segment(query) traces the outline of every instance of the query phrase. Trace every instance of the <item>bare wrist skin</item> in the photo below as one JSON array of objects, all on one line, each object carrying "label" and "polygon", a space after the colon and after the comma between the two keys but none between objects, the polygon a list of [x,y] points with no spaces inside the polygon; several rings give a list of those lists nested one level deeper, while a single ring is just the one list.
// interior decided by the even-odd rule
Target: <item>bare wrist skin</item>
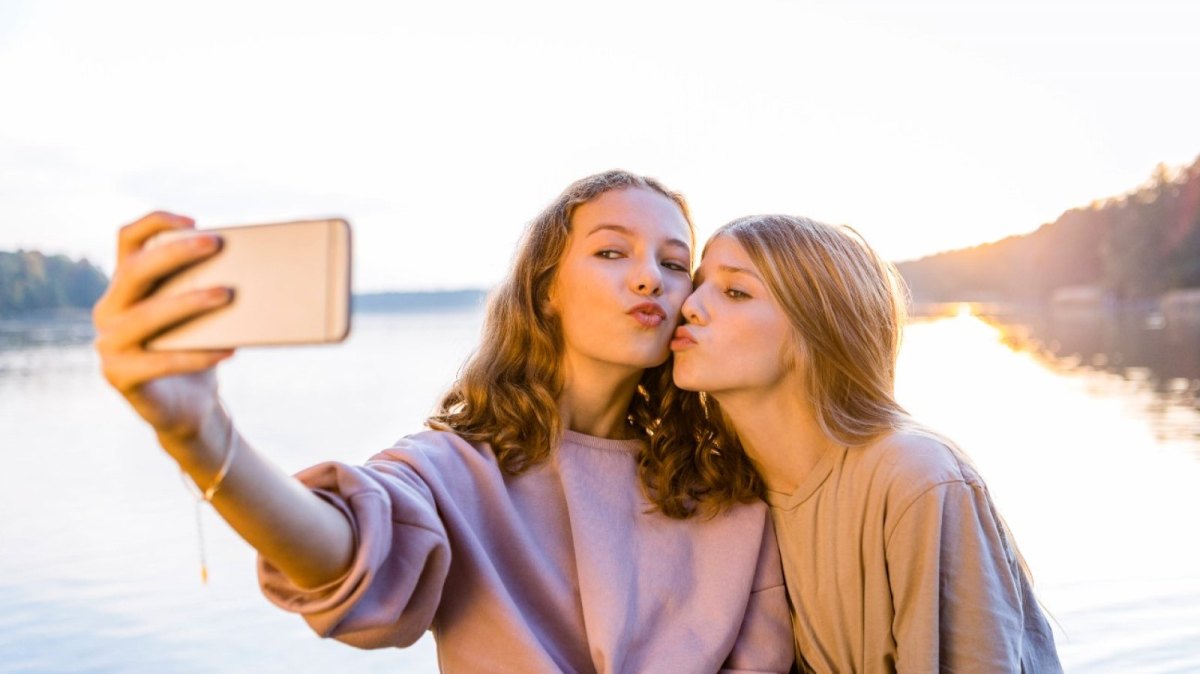
[{"label": "bare wrist skin", "polygon": [[[217,485],[209,501],[226,521],[269,562],[302,587],[321,586],[341,576],[349,567],[353,554],[353,533],[349,522],[341,511],[315,495],[296,479],[288,475],[256,452],[237,431],[228,412],[218,402],[193,433],[182,435],[159,433],[159,442],[194,482],[201,494]],[[228,457],[230,461],[223,476],[220,470]]]},{"label": "bare wrist skin", "polygon": [[214,403],[209,413],[205,415],[199,427],[190,432],[180,433],[156,431],[157,438],[161,446],[198,485],[205,485],[214,477],[227,453],[232,447],[227,445],[240,439],[236,429],[231,429],[232,420],[219,404]]}]

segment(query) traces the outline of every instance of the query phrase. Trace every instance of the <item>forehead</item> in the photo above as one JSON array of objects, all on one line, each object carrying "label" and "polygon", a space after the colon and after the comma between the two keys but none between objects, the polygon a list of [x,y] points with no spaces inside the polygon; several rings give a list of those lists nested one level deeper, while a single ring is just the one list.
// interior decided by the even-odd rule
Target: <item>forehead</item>
[{"label": "forehead", "polygon": [[735,267],[753,270],[755,266],[742,244],[731,236],[724,234],[711,239],[706,245],[700,267],[716,271],[718,267]]},{"label": "forehead", "polygon": [[726,234],[717,236],[709,240],[705,247],[702,260],[694,276],[694,280],[698,285],[707,277],[714,277],[718,275],[736,275],[762,281],[755,265],[742,244],[732,237]]},{"label": "forehead", "polygon": [[572,231],[585,236],[597,227],[611,225],[628,230],[628,234],[653,239],[678,239],[690,245],[692,238],[688,222],[678,204],[673,200],[654,190],[640,187],[632,187],[608,191],[578,206],[571,215]]}]

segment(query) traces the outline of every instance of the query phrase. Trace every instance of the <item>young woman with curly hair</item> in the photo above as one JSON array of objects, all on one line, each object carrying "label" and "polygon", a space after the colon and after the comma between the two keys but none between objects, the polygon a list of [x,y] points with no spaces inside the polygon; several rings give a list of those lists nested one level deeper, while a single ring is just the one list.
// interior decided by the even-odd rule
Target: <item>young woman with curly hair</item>
[{"label": "young woman with curly hair", "polygon": [[694,232],[683,197],[646,178],[615,170],[576,181],[530,224],[510,274],[490,300],[482,343],[428,424],[432,430],[405,437],[361,466],[325,462],[290,478],[272,465],[237,432],[218,400],[214,366],[232,352],[151,352],[141,345],[161,329],[229,302],[220,288],[171,299],[147,295],[163,276],[216,252],[219,243],[205,237],[143,250],[145,241],[160,231],[194,227],[191,219],[154,213],[121,230],[119,263],[109,290],[96,307],[97,345],[107,379],[156,431],[160,444],[203,489],[219,482],[211,503],[260,554],[260,584],[273,603],[302,614],[316,632],[362,647],[406,646],[432,629],[444,672],[644,672],[787,671],[792,662],[790,627],[776,545],[752,467],[741,455],[698,452],[691,440],[690,419],[661,414],[674,404],[668,346],[683,302],[690,292]]}]

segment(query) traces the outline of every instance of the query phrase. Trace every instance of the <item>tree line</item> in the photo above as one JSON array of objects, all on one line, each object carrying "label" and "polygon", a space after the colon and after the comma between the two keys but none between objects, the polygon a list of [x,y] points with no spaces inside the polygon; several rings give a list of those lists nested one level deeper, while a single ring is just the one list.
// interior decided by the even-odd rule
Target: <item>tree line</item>
[{"label": "tree line", "polygon": [[[951,301],[974,300],[1036,302],[1048,301],[1056,289],[1071,286],[1093,286],[1124,302],[1155,298],[1168,290],[1200,287],[1200,157],[1189,166],[1175,169],[1160,164],[1146,182],[1126,194],[1094,202],[1087,207],[1072,209],[1032,233],[960,250],[945,252],[897,265],[916,301]],[[0,318],[63,308],[90,309],[109,283],[106,275],[85,259],[74,261],[62,255],[47,256],[35,251],[0,252]]]},{"label": "tree line", "polygon": [[63,255],[46,256],[39,252],[22,250],[14,253],[0,251],[0,318],[8,318],[36,312],[44,312],[65,309],[90,309],[105,290],[108,280],[104,273],[85,259],[74,261]]},{"label": "tree line", "polygon": [[1160,164],[1145,183],[1124,195],[1094,202],[1087,207],[1072,209],[1034,232],[960,250],[945,252],[897,265],[916,301],[952,301],[975,300],[1036,302],[1048,301],[1056,289],[1071,286],[1092,286],[1123,302],[1155,298],[1168,290],[1200,287],[1200,157],[1188,167],[1173,169]]}]

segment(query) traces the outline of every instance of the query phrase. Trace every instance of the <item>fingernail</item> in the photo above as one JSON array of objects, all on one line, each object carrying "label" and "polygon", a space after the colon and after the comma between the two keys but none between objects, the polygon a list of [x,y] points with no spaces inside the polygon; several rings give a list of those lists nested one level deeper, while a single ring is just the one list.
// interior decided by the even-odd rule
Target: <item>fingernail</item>
[{"label": "fingernail", "polygon": [[232,297],[232,292],[227,288],[214,288],[208,291],[205,300],[214,304],[223,304],[228,302]]},{"label": "fingernail", "polygon": [[223,242],[219,236],[209,235],[204,235],[192,238],[192,245],[199,250],[208,251],[214,251],[219,249]]}]

